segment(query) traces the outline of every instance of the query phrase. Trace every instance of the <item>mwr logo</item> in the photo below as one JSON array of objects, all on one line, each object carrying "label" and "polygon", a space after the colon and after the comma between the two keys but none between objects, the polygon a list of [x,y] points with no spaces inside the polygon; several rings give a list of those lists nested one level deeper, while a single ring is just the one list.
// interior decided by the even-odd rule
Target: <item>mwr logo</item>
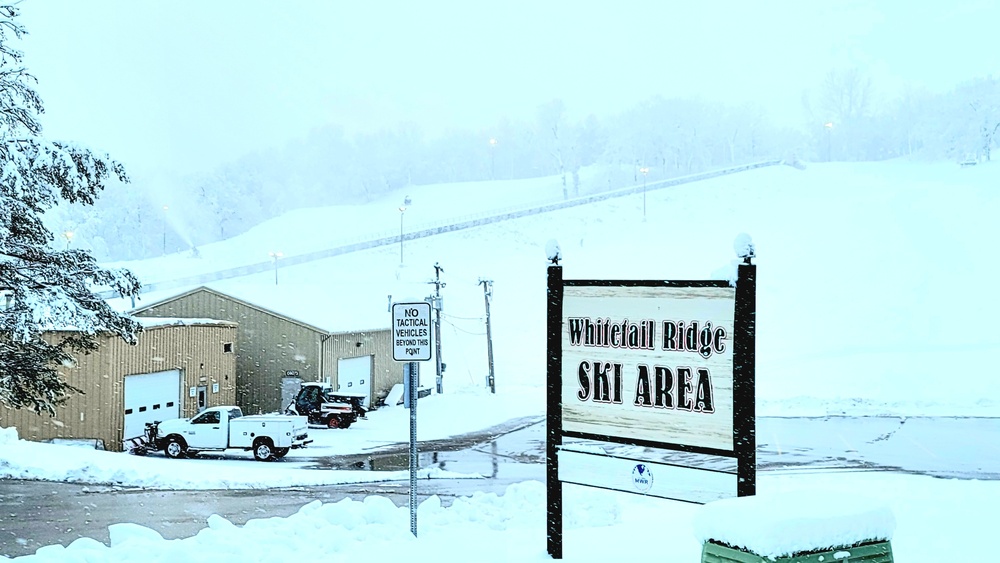
[{"label": "mwr logo", "polygon": [[649,491],[653,484],[653,476],[649,467],[643,464],[637,464],[632,471],[632,475],[633,483],[637,490],[644,493]]}]

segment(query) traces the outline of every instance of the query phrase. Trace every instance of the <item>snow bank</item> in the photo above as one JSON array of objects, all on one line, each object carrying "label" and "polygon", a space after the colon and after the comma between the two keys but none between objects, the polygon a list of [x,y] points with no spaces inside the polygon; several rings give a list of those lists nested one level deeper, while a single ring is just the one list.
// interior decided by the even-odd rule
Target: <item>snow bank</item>
[{"label": "snow bank", "polygon": [[[25,479],[115,485],[157,489],[180,489],[199,490],[222,489],[247,489],[399,481],[408,479],[408,471],[366,471],[362,470],[316,471],[291,462],[265,464],[254,462],[246,452],[231,452],[228,459],[171,460],[158,455],[143,457],[71,446],[40,443],[17,439],[17,429],[0,429],[0,479]],[[422,469],[417,473],[420,479],[480,479],[481,475],[457,473],[431,467]]]},{"label": "snow bank", "polygon": [[[365,501],[311,502],[289,517],[251,520],[241,527],[218,515],[210,516],[201,532],[185,539],[162,539],[156,531],[136,525],[110,525],[108,545],[91,538],[74,540],[68,547],[53,545],[40,548],[35,554],[14,559],[20,563],[81,562],[91,563],[195,561],[273,562],[321,556],[321,561],[433,561],[437,562],[552,561],[545,552],[545,488],[541,482],[526,482],[510,486],[502,496],[481,493],[457,499],[444,508],[435,496],[419,505],[417,539],[409,534],[409,511],[382,497],[369,497]],[[782,496],[803,501],[816,490],[839,496],[843,501],[824,499],[816,513],[849,519],[836,505],[846,505],[856,517],[891,534],[893,523],[868,511],[856,498],[874,499],[891,507],[899,522],[892,539],[895,560],[910,563],[931,563],[980,560],[991,548],[1000,497],[1000,481],[971,481],[879,472],[790,474],[784,475],[760,474],[758,488],[764,501]],[[567,562],[603,563],[651,559],[670,562],[698,562],[702,536],[706,507],[567,484],[564,488],[564,552]],[[752,518],[780,513],[776,504],[765,504]],[[708,517],[714,527],[724,523]]]},{"label": "snow bank", "polygon": [[[544,552],[544,543],[537,540],[537,530],[544,527],[545,487],[537,481],[510,485],[504,495],[483,494],[457,499],[452,506],[445,508],[437,497],[428,498],[418,508],[420,542],[410,533],[409,508],[396,506],[385,497],[371,496],[362,501],[346,499],[335,503],[311,502],[288,518],[266,518],[251,520],[240,528],[217,514],[208,519],[208,526],[193,537],[165,541],[159,533],[136,524],[117,524],[110,527],[110,547],[91,539],[76,540],[67,547],[53,545],[40,548],[35,555],[17,559],[37,563],[145,561],[152,562],[199,561],[276,561],[288,559],[321,561],[346,559],[372,561],[398,560],[404,553],[410,560],[429,561],[465,559],[485,562],[516,560],[533,551],[540,557]],[[534,537],[533,547],[525,548],[524,537]]]},{"label": "snow bank", "polygon": [[0,445],[6,445],[16,443],[19,439],[18,434],[16,428],[6,428],[0,427]]},{"label": "snow bank", "polygon": [[893,512],[884,504],[843,495],[817,492],[796,492],[763,495],[721,500],[706,504],[697,513],[694,520],[695,533],[702,542],[711,540],[747,550],[762,556],[775,558],[790,556],[799,552],[838,548],[875,540],[891,540],[896,524]]}]

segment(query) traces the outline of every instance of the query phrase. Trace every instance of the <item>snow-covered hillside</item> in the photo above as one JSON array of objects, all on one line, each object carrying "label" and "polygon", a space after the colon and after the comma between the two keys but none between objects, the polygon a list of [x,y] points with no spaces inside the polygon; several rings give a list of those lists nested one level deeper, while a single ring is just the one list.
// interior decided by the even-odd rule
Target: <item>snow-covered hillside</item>
[{"label": "snow-covered hillside", "polygon": [[[393,245],[295,266],[279,266],[277,286],[273,271],[214,283],[210,286],[324,328],[341,329],[387,327],[389,299],[430,295],[435,261],[445,268],[443,356],[447,364],[446,387],[483,386],[487,368],[482,277],[495,281],[492,314],[498,390],[513,386],[541,389],[544,383],[545,242],[555,237],[562,246],[566,278],[698,279],[709,276],[733,260],[732,240],[740,231],[752,234],[758,253],[757,395],[761,414],[874,413],[992,415],[997,412],[1000,383],[993,363],[1000,341],[987,322],[1000,316],[1000,301],[992,296],[998,228],[1000,169],[995,164],[961,168],[951,163],[890,162],[810,165],[804,170],[777,166],[646,193],[645,219],[642,194],[403,243],[403,248]],[[287,255],[319,249],[337,241],[365,239],[398,231],[402,201],[409,197],[403,228],[559,197],[558,178],[544,182],[491,182],[411,188],[365,206],[329,207],[298,211],[268,222],[237,238],[200,248],[200,257],[184,254],[126,264],[146,280],[162,280],[266,260],[269,251],[280,250]],[[183,290],[146,294],[138,305],[150,303]]]}]

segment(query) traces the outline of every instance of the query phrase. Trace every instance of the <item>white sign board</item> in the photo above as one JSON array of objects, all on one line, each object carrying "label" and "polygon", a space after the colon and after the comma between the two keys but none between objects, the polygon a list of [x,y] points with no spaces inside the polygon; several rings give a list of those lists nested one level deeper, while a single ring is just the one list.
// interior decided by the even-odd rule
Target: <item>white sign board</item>
[{"label": "white sign board", "polygon": [[562,338],[562,390],[561,395],[563,431],[733,451],[733,346],[735,287],[566,286],[564,290]]},{"label": "white sign board", "polygon": [[392,308],[392,318],[393,360],[403,362],[429,361],[431,357],[431,308],[428,302],[413,302],[411,303],[393,303]]},{"label": "white sign board", "polygon": [[700,469],[675,465],[574,451],[564,447],[559,453],[558,479],[563,482],[671,499],[703,503],[737,496],[737,477],[735,473]]}]

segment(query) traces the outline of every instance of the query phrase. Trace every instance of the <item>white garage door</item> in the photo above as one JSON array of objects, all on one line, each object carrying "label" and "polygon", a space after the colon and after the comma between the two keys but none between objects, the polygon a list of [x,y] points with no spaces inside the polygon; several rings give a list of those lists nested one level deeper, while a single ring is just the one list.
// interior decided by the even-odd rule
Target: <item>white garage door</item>
[{"label": "white garage door", "polygon": [[369,406],[371,391],[372,363],[373,356],[365,356],[356,358],[338,359],[338,391],[348,393],[357,393],[365,395],[364,403],[365,409]]},{"label": "white garage door", "polygon": [[124,390],[125,422],[123,439],[126,440],[143,435],[145,423],[170,419],[180,417],[180,370],[158,372],[126,376]]}]

